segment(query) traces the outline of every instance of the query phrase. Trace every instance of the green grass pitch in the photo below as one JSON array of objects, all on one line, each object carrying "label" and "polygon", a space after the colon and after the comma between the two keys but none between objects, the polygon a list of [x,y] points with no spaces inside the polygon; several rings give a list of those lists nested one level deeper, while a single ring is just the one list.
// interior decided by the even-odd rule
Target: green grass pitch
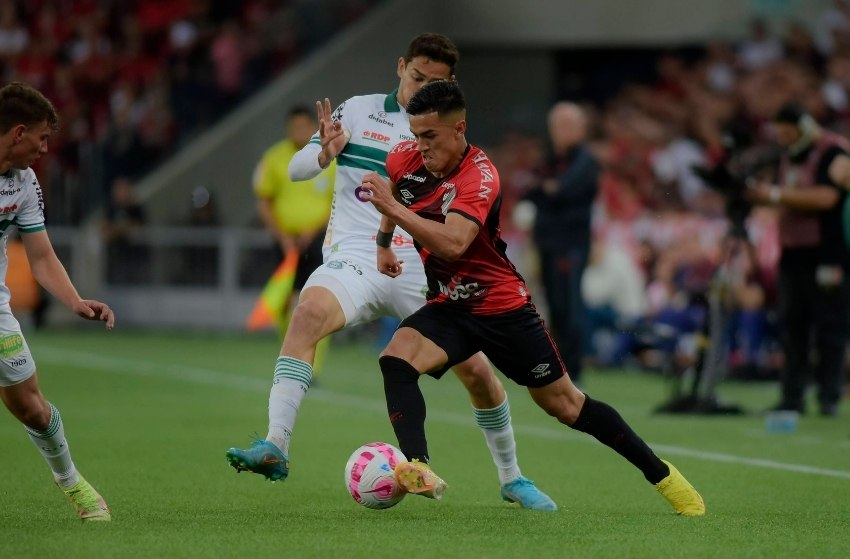
[{"label": "green grass pitch", "polygon": [[[523,389],[507,382],[522,471],[560,504],[558,513],[528,512],[502,502],[495,470],[460,383],[453,377],[421,381],[429,405],[428,428],[433,467],[450,485],[441,502],[408,495],[398,506],[381,512],[361,508],[349,497],[341,479],[348,454],[367,441],[396,442],[386,416],[375,348],[362,345],[333,345],[318,387],[308,393],[295,429],[289,480],[272,484],[253,474],[234,474],[223,458],[227,447],[248,445],[253,434],[265,435],[268,389],[279,344],[270,336],[126,332],[84,328],[27,333],[45,394],[61,409],[73,455],[81,472],[102,492],[113,510],[113,523],[85,525],[78,521],[19,424],[5,410],[0,415],[0,558],[154,557],[329,558],[423,557],[624,558],[850,557],[850,406],[846,401],[837,420],[806,416],[795,434],[767,434],[762,417],[684,417],[652,415],[651,409],[669,396],[669,387],[659,377],[616,371],[589,371],[584,389],[617,408],[659,454],[675,463],[704,496],[709,513],[703,518],[678,518],[635,468],[590,438],[559,425],[534,406]],[[745,385],[727,383],[721,394],[755,411],[773,403],[777,388],[769,384]]]}]

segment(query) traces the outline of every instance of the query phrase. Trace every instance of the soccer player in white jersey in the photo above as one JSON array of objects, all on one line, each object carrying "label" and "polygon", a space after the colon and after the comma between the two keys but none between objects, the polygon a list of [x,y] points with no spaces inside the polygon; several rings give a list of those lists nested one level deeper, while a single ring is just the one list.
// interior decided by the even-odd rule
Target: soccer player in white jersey
[{"label": "soccer player in white jersey", "polygon": [[[380,216],[371,204],[360,201],[357,194],[364,175],[373,171],[386,176],[385,159],[393,144],[411,139],[406,104],[424,83],[452,78],[459,54],[453,42],[441,34],[425,33],[414,38],[396,67],[400,85],[393,93],[357,96],[347,100],[333,111],[329,99],[316,103],[321,128],[290,163],[290,176],[297,181],[314,177],[335,158],[337,163],[334,198],[324,246],[324,265],[313,272],[302,291],[276,363],[269,401],[269,427],[266,439],[257,441],[248,449],[229,448],[225,457],[237,471],[252,471],[274,481],[287,478],[290,439],[300,404],[310,385],[316,344],[331,333],[388,315],[403,319],[425,304],[426,280],[423,267],[409,234],[398,228],[388,239],[405,265],[405,273],[394,281],[377,271],[375,255],[376,235]],[[453,369],[469,392],[475,418],[484,435],[499,474],[502,499],[532,510],[557,510],[556,504],[520,473],[507,396],[486,358],[479,353]],[[420,494],[433,498],[441,497],[426,490]]]},{"label": "soccer player in white jersey", "polygon": [[[58,125],[57,115],[51,103],[38,91],[24,84],[14,82],[0,89],[0,221],[2,247],[0,254],[0,397],[6,407],[24,426],[29,436],[51,468],[56,483],[68,497],[83,521],[110,521],[111,513],[102,497],[78,472],[71,457],[60,414],[54,405],[46,400],[39,388],[35,364],[19,324],[10,310],[10,293],[4,282],[8,266],[5,248],[9,227],[15,224],[21,234],[27,257],[36,280],[54,296],[82,318],[104,321],[107,329],[112,330],[115,320],[112,310],[100,301],[82,299],[71,282],[65,269],[56,256],[45,228],[42,193],[36,175],[30,167],[39,157],[47,152],[47,140]],[[3,503],[9,508],[13,503]]]}]

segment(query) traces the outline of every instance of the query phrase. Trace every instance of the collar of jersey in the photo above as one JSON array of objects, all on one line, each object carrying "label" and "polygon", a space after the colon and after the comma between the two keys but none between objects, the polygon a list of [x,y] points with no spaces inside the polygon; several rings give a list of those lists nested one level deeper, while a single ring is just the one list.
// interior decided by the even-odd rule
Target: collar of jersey
[{"label": "collar of jersey", "polygon": [[396,89],[389,93],[386,97],[384,103],[384,110],[389,113],[390,112],[400,112],[401,110],[400,106],[397,99],[398,89]]}]

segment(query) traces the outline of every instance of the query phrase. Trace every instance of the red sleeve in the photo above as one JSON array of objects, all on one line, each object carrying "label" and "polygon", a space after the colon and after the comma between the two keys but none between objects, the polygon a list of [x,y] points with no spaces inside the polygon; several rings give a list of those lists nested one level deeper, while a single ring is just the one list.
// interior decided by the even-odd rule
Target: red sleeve
[{"label": "red sleeve", "polygon": [[459,213],[476,222],[481,228],[486,222],[489,214],[500,193],[500,186],[498,174],[495,167],[483,152],[479,151],[471,155],[467,165],[457,177],[456,196],[448,209],[449,212]]},{"label": "red sleeve", "polygon": [[386,163],[387,176],[393,183],[397,183],[399,179],[409,166],[411,157],[417,155],[415,148],[415,143],[409,141],[405,141],[397,144],[391,149],[387,156]]}]

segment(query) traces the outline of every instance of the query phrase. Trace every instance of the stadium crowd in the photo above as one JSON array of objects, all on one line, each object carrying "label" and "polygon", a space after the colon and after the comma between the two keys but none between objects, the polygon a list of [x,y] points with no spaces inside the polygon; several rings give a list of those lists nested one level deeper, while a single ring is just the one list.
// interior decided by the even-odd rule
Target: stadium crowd
[{"label": "stadium crowd", "polygon": [[306,2],[287,0],[250,0],[239,2],[221,0],[0,0],[0,71],[4,84],[17,80],[33,85],[53,101],[63,126],[51,140],[52,156],[37,170],[48,200],[51,224],[77,224],[108,201],[113,180],[120,178],[137,179],[276,75],[320,45],[331,34],[359,16],[377,0],[321,0]]},{"label": "stadium crowd", "polygon": [[[711,169],[730,161],[746,173],[758,173],[757,162],[776,163],[776,147],[770,122],[782,104],[797,100],[823,127],[850,136],[850,3],[841,0],[819,17],[816,27],[810,29],[794,21],[775,34],[764,20],[753,19],[748,36],[739,41],[714,41],[698,48],[658,52],[647,78],[625,82],[606,99],[583,99],[589,120],[589,143],[601,167],[593,219],[593,245],[582,291],[587,306],[585,352],[595,362],[612,366],[634,358],[636,349],[653,348],[660,351],[640,352],[640,362],[655,367],[692,365],[700,332],[706,320],[706,296],[719,265],[726,263],[727,303],[733,315],[728,335],[729,364],[734,374],[747,378],[773,378],[782,365],[782,353],[777,340],[775,316],[778,260],[777,209],[757,206],[747,215],[746,229],[753,251],[740,244],[741,235],[729,228],[727,196],[708,186],[694,167]],[[514,130],[505,134],[497,148],[490,150],[502,174],[508,213],[541,181],[537,173],[546,155],[545,140]],[[526,223],[520,218],[506,236],[520,247],[527,243]],[[604,62],[596,71],[605,74]],[[730,239],[738,242],[730,252]]]}]

